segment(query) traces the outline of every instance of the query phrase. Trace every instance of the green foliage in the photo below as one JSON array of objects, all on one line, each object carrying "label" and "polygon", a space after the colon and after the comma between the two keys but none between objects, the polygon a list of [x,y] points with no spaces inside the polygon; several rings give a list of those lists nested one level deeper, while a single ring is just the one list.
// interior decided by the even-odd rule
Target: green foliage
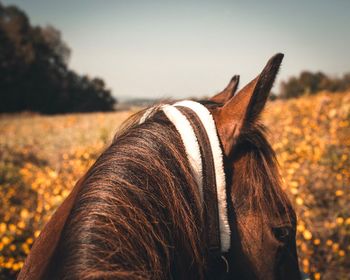
[{"label": "green foliage", "polygon": [[34,111],[48,114],[72,112],[105,111],[113,110],[116,101],[112,96],[110,90],[106,89],[103,80],[79,75],[69,69],[67,65],[70,55],[70,50],[66,43],[62,40],[60,31],[51,26],[44,27],[32,26],[26,14],[15,6],[3,6],[0,2],[0,93],[1,97],[0,112]]},{"label": "green foliage", "polygon": [[298,77],[291,77],[286,81],[282,82],[281,87],[281,91],[279,97],[283,99],[298,97],[304,95],[312,95],[320,91],[337,92],[345,91],[350,88],[350,73],[346,73],[340,78],[332,78],[321,72],[317,72],[315,73],[307,71],[303,71]]}]

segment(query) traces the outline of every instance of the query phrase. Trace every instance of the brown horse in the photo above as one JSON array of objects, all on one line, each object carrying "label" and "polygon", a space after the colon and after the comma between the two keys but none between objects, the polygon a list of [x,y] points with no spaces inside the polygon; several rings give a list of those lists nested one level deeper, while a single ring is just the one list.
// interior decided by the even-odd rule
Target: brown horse
[{"label": "brown horse", "polygon": [[229,247],[217,258],[212,258],[207,240],[208,211],[202,211],[207,206],[202,203],[197,181],[192,170],[180,135],[161,107],[157,107],[145,118],[145,111],[134,115],[78,183],[68,197],[58,209],[35,242],[18,279],[234,279],[300,279],[295,240],[296,216],[286,195],[282,190],[275,155],[265,136],[265,128],[258,120],[263,109],[283,58],[283,54],[278,54],[270,59],[260,75],[243,88],[239,93],[235,94],[239,78],[235,76],[225,90],[209,100],[199,102],[209,110],[214,120],[223,155],[228,224],[230,229]]}]

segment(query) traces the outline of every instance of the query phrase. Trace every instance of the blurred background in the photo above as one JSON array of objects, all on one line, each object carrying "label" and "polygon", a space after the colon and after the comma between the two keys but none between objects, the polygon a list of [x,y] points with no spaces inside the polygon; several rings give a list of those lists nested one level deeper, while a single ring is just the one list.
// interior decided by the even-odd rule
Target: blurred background
[{"label": "blurred background", "polygon": [[350,279],[350,127],[350,61],[349,56],[350,34],[350,2],[345,0],[280,1],[140,1],[88,1],[0,0],[0,259],[0,279],[15,279],[33,242],[53,212],[69,193],[76,182],[108,144],[122,122],[139,109],[167,98],[204,98],[222,90],[234,74],[241,74],[241,87],[259,74],[269,57],[278,52],[283,52],[285,57],[264,116],[264,121],[270,130],[269,137],[277,154],[284,180],[284,187],[295,207],[298,215],[297,244],[301,268],[314,279]]}]

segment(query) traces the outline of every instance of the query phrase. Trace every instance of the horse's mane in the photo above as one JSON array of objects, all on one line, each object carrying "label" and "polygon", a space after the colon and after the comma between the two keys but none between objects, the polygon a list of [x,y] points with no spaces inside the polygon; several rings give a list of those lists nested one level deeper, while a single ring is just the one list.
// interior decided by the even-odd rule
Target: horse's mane
[{"label": "horse's mane", "polygon": [[[130,119],[109,147],[105,150],[86,174],[82,189],[72,210],[64,229],[57,252],[51,262],[49,279],[80,279],[123,278],[162,279],[171,278],[172,274],[185,273],[182,277],[193,275],[199,276],[203,274],[205,248],[201,241],[201,223],[199,193],[194,179],[191,173],[180,138],[163,114],[159,112],[151,120],[139,125],[140,113]],[[176,264],[170,268],[170,263]]]},{"label": "horse's mane", "polygon": [[[231,161],[240,162],[235,166],[243,171],[234,173],[234,185],[232,191],[232,199],[236,214],[250,212],[259,213],[263,222],[268,222],[277,226],[279,222],[283,220],[288,223],[294,223],[296,218],[290,202],[286,194],[282,189],[281,177],[278,168],[279,167],[275,152],[267,140],[268,129],[267,129],[259,120],[247,127],[243,128],[233,151]],[[243,202],[240,198],[243,196],[247,197]],[[227,173],[230,177],[230,170],[227,170]]]},{"label": "horse's mane", "polygon": [[[203,279],[205,274],[207,251],[204,235],[199,192],[178,133],[160,110],[144,123],[138,124],[144,110],[130,118],[116,136],[111,144],[101,155],[85,176],[82,189],[68,219],[50,268],[47,279],[107,279],[116,278],[165,279],[172,278]],[[244,159],[241,164],[240,178],[235,177],[232,197],[233,205],[238,214],[254,209],[266,221],[282,212],[289,213],[289,202],[280,187],[276,160],[272,149],[265,137],[263,126],[257,125],[243,131],[234,152],[234,160]],[[247,198],[244,204],[238,199],[243,196]],[[228,171],[228,181],[232,180],[232,174]]]}]

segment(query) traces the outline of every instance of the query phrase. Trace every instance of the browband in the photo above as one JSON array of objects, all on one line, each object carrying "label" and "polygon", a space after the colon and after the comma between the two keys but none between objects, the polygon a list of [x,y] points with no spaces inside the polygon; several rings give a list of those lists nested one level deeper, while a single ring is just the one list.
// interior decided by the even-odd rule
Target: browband
[{"label": "browband", "polygon": [[[206,205],[207,211],[208,239],[210,251],[215,254],[227,252],[230,248],[230,229],[228,221],[227,212],[226,183],[223,162],[223,155],[214,120],[208,109],[200,103],[188,100],[178,102],[173,105],[164,105],[159,108],[173,124],[180,135],[194,176],[197,182],[202,203]],[[155,113],[151,108],[146,111],[140,123],[144,122]]]}]

